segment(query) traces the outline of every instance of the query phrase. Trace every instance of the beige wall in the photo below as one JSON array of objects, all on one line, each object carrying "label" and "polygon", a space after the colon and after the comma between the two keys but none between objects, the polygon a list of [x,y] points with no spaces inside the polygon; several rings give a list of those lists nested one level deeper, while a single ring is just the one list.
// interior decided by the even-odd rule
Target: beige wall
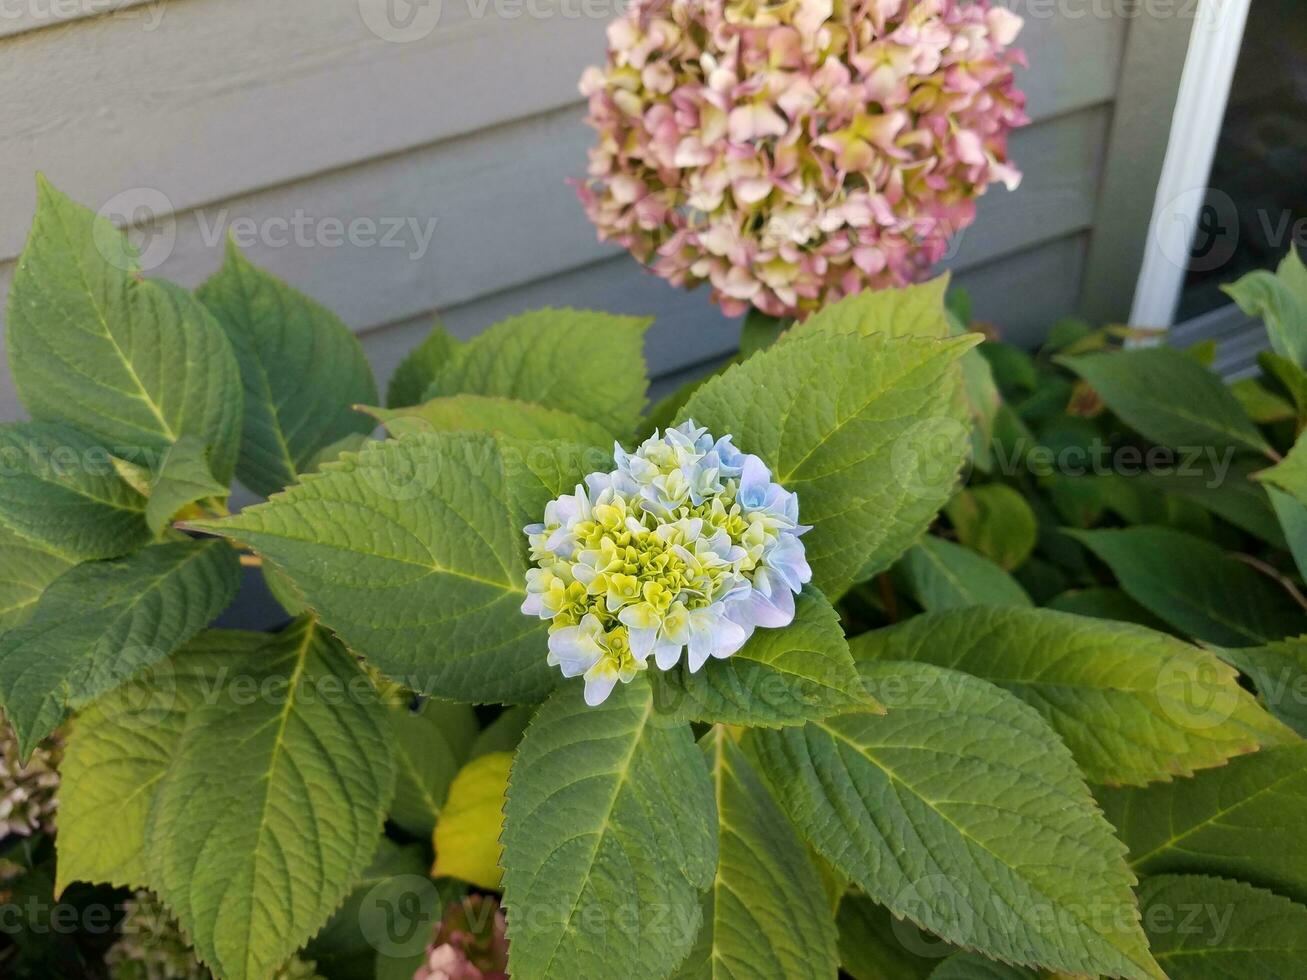
[{"label": "beige wall", "polygon": [[[512,0],[443,0],[440,22],[421,38],[387,41],[364,22],[385,0],[0,0],[0,173],[0,290],[5,290],[31,218],[36,169],[85,204],[142,203],[175,211],[175,244],[152,273],[195,286],[220,265],[221,233],[276,219],[338,219],[411,220],[400,247],[330,246],[330,236],[309,248],[263,240],[249,250],[252,258],[337,311],[357,331],[383,377],[439,310],[455,331],[468,336],[504,315],[538,304],[594,306],[658,316],[651,338],[651,367],[664,376],[730,350],[736,333],[699,294],[684,294],[641,272],[627,257],[597,242],[564,180],[582,173],[589,137],[575,83],[584,65],[602,58],[605,20],[564,15],[597,7],[597,0],[539,0],[534,7],[556,16],[499,16],[517,9]],[[978,314],[1027,339],[1076,306],[1099,190],[1128,21],[1091,16],[1067,17],[1042,4],[1023,35],[1032,68],[1022,76],[1034,122],[1013,140],[1013,154],[1027,175],[1019,192],[993,191],[982,201],[980,222],[962,236],[948,263],[974,292]],[[59,24],[48,17],[76,1],[88,15]],[[18,410],[7,380],[0,389],[0,418]],[[423,254],[419,239],[434,218],[434,232]]]}]

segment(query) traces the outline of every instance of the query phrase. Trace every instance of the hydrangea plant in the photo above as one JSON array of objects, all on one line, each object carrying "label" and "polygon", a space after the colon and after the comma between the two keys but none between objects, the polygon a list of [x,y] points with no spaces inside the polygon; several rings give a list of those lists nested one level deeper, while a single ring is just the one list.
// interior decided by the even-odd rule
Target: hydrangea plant
[{"label": "hydrangea plant", "polygon": [[[383,402],[356,340],[331,313],[252,266],[236,250],[196,293],[141,276],[130,244],[114,229],[45,184],[9,297],[8,360],[31,421],[0,427],[0,700],[24,762],[44,736],[65,728],[53,884],[33,867],[17,884],[52,903],[92,884],[117,900],[158,901],[190,951],[214,977],[260,980],[313,963],[319,975],[380,978],[466,967],[449,942],[430,948],[442,911],[468,893],[501,895],[506,941],[493,926],[470,928],[482,974],[498,972],[505,940],[513,977],[1028,977],[1034,972],[1137,978],[1296,975],[1307,947],[1301,726],[1272,695],[1282,668],[1297,670],[1303,492],[1298,410],[1260,422],[1194,359],[1171,353],[1061,354],[1087,385],[1065,389],[1134,426],[1143,444],[1230,448],[1254,476],[1234,501],[1210,505],[1281,536],[1257,559],[1280,575],[1248,608],[1262,630],[1285,629],[1268,648],[1205,640],[1189,601],[1145,560],[1140,579],[1175,604],[1168,626],[1036,607],[981,568],[1012,560],[1018,541],[984,516],[1002,512],[1012,392],[995,348],[949,316],[944,283],[856,294],[816,312],[645,415],[647,320],[574,310],[545,310],[508,319],[463,342],[438,329],[398,369]],[[1241,295],[1272,317],[1284,391],[1303,379],[1298,267]],[[213,628],[243,582],[263,579],[286,609],[274,632]],[[262,500],[229,515],[226,503],[234,478]],[[1230,914],[1182,931],[1185,909],[1214,907]],[[1177,413],[1155,407],[1157,391],[1197,399]],[[1086,543],[1109,567],[1121,538]],[[494,902],[478,899],[460,907],[497,916]]]}]

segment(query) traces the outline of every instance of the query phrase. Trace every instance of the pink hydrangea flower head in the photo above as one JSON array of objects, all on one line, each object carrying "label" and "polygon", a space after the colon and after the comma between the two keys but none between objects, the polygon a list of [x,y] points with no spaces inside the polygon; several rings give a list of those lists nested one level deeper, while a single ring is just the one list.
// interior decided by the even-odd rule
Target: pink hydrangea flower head
[{"label": "pink hydrangea flower head", "polygon": [[918,279],[946,254],[950,238],[974,220],[976,198],[996,181],[1014,190],[1021,176],[1006,156],[1009,132],[1027,120],[1013,70],[1025,61],[1012,46],[1022,19],[985,0],[635,0],[608,30],[609,51],[605,67],[587,69],[580,82],[598,138],[578,194],[601,239],[619,243],[649,268],[678,286],[711,285],[714,300],[733,316],[753,306],[770,315],[801,317],[854,291],[903,285]]}]

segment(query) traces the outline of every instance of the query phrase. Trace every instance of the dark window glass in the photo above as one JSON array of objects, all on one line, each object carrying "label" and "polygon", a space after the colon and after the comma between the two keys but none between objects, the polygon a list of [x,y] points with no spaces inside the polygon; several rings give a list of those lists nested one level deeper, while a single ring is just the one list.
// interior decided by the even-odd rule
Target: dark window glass
[{"label": "dark window glass", "polygon": [[1178,316],[1178,323],[1229,303],[1218,287],[1256,269],[1274,267],[1294,243],[1307,250],[1307,4],[1302,0],[1253,0],[1229,103],[1221,132],[1205,207],[1200,218]]}]

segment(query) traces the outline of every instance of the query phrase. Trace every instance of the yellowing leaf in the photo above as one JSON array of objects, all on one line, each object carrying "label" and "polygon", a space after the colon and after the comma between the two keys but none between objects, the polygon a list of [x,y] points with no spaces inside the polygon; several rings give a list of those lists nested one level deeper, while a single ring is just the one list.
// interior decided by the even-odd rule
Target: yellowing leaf
[{"label": "yellowing leaf", "polygon": [[476,758],[462,768],[452,783],[444,809],[434,831],[435,863],[432,874],[437,877],[455,877],[481,888],[499,890],[501,877],[500,858],[503,850],[500,840],[503,823],[503,810],[512,760],[512,752],[494,752]]}]

